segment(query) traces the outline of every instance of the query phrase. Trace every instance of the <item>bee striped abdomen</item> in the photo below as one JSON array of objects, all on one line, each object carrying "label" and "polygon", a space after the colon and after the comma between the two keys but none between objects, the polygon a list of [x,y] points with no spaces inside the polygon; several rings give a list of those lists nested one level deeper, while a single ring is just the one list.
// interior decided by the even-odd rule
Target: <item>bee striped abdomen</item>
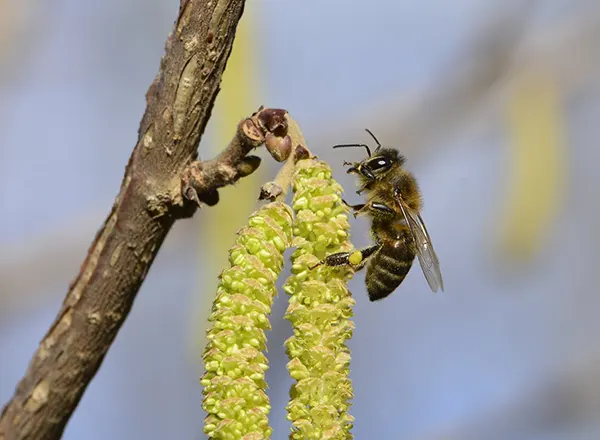
[{"label": "bee striped abdomen", "polygon": [[370,260],[367,267],[366,282],[368,294],[371,301],[381,300],[391,294],[401,283],[408,273],[413,263],[415,257],[415,253],[411,238],[406,234],[401,239],[383,243],[381,248]]}]

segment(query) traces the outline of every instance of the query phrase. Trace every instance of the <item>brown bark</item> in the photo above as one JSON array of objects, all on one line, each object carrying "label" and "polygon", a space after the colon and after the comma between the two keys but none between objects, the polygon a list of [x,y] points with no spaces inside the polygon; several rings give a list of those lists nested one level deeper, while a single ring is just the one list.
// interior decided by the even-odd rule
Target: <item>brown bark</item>
[{"label": "brown bark", "polygon": [[207,162],[196,162],[197,146],[209,118],[233,41],[237,24],[243,12],[244,0],[182,0],[179,16],[166,43],[166,52],[161,62],[159,72],[147,93],[147,108],[140,124],[138,140],[128,163],[120,190],[110,213],[91,246],[79,274],[71,285],[59,313],[33,356],[26,373],[0,416],[0,440],[26,439],[35,440],[58,439],[128,314],[134,299],[165,237],[176,219],[192,215],[198,203],[215,204],[218,200],[217,188],[231,183],[255,170],[261,160],[246,154],[264,141],[264,135],[280,128],[285,112],[280,110],[263,110],[241,122],[229,147],[215,159]]}]

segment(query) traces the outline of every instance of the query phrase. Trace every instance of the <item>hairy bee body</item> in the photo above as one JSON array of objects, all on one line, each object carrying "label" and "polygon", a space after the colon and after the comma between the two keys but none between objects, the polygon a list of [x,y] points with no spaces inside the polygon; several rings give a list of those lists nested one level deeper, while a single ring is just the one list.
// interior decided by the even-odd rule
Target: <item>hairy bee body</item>
[{"label": "hairy bee body", "polygon": [[[367,215],[371,220],[371,234],[376,244],[358,251],[332,254],[319,263],[331,266],[352,265],[357,271],[366,265],[367,271],[365,280],[369,297],[372,302],[387,297],[400,285],[408,273],[416,256],[418,256],[421,267],[430,287],[434,292],[443,286],[438,260],[420,214],[422,207],[422,197],[415,177],[403,167],[405,159],[396,149],[382,147],[370,132],[379,145],[372,156],[368,146],[361,144],[338,145],[333,148],[357,146],[366,148],[369,157],[359,162],[346,164],[351,166],[346,172],[358,175],[359,185],[358,194],[365,193],[366,203],[357,205],[347,205],[354,210],[354,216],[362,214]],[[357,253],[360,261],[357,265],[352,263]]]},{"label": "hairy bee body", "polygon": [[[371,234],[374,241],[380,245],[379,249],[367,260],[365,281],[369,298],[373,301],[385,298],[398,288],[410,270],[416,255],[416,247],[409,226],[406,222],[398,205],[394,202],[393,195],[396,188],[403,194],[408,205],[413,209],[420,210],[422,204],[420,192],[415,178],[411,173],[401,168],[402,160],[396,160],[392,165],[385,178],[373,181],[366,180],[360,173],[361,186],[364,190],[367,202],[364,213],[371,218]],[[380,154],[397,158],[400,154],[395,150],[384,149]],[[392,212],[372,208],[380,206],[390,207]]]},{"label": "hairy bee body", "polygon": [[390,231],[382,228],[376,231],[373,229],[372,234],[375,241],[381,243],[380,248],[368,260],[366,265],[367,269],[365,281],[369,298],[372,302],[386,297],[396,290],[408,273],[416,256],[416,252],[410,231],[406,228],[390,233]]}]

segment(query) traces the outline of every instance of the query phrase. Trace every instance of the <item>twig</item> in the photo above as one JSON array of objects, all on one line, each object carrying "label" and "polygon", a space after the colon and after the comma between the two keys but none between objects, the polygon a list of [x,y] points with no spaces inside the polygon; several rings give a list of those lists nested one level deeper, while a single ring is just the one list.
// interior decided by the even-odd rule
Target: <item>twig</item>
[{"label": "twig", "polygon": [[[266,145],[272,155],[277,156],[279,151],[286,151],[288,157],[286,162],[281,168],[274,180],[263,185],[260,191],[259,200],[284,201],[292,181],[296,162],[311,156],[310,151],[306,148],[306,143],[298,124],[288,115],[286,115],[286,127],[287,129],[285,137],[277,137],[267,133],[266,140]],[[285,157],[286,154],[281,154],[280,157]]]},{"label": "twig", "polygon": [[197,194],[195,202],[216,203],[216,189],[252,172],[258,165],[257,159],[245,155],[265,138],[265,128],[259,124],[244,122],[228,149],[212,162],[195,162],[197,145],[208,121],[235,35],[236,26],[243,12],[244,0],[181,1],[180,12],[172,33],[167,40],[165,53],[157,76],[147,92],[147,107],[139,128],[138,141],[129,160],[119,194],[107,219],[95,239],[76,279],[72,284],[56,319],[41,342],[12,398],[4,408],[0,417],[0,440],[28,439],[33,440],[58,439],[128,314],[137,293],[164,239],[176,219],[191,215],[196,206],[188,200],[191,186]]},{"label": "twig", "polygon": [[185,199],[193,201],[200,206],[202,202],[211,205],[218,203],[218,196],[217,189],[231,184],[255,171],[259,166],[261,159],[256,156],[248,156],[248,152],[264,143],[266,139],[275,137],[282,127],[286,131],[286,111],[282,109],[265,109],[261,107],[253,116],[241,121],[234,137],[227,148],[214,160],[204,162],[194,161],[183,171],[181,195],[183,195],[182,206],[185,206]]}]

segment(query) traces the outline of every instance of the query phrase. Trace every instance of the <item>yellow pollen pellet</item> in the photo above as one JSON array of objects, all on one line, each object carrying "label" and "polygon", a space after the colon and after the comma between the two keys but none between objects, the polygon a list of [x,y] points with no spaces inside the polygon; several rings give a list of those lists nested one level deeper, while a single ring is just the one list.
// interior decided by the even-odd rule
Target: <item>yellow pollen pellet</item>
[{"label": "yellow pollen pellet", "polygon": [[357,265],[361,263],[363,259],[362,254],[360,251],[354,251],[349,257],[349,261],[351,264],[356,266]]}]

